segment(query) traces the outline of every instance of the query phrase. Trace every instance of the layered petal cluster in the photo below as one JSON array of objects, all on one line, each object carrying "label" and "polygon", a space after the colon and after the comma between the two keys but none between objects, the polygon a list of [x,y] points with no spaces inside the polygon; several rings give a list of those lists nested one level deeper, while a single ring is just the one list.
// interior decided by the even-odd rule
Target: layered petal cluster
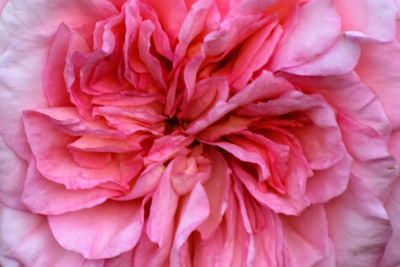
[{"label": "layered petal cluster", "polygon": [[101,267],[124,266],[251,266],[292,267],[367,266],[391,267],[400,264],[397,246],[400,242],[400,181],[399,177],[400,147],[400,75],[399,2],[391,0],[292,0],[288,1],[268,0],[38,0],[11,0],[0,2],[0,136],[0,212],[0,263],[5,266],[96,266]]}]

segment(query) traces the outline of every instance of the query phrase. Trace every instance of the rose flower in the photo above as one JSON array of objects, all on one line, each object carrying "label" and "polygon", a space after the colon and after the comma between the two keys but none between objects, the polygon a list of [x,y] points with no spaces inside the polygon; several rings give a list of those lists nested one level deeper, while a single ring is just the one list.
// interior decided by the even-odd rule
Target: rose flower
[{"label": "rose flower", "polygon": [[392,267],[400,264],[400,255],[397,247],[400,242],[400,184],[398,168],[400,156],[400,55],[397,0],[341,0],[167,0],[10,0],[1,2],[0,33],[0,180],[0,263],[4,266],[66,267],[75,266],[193,266],[346,267]]}]

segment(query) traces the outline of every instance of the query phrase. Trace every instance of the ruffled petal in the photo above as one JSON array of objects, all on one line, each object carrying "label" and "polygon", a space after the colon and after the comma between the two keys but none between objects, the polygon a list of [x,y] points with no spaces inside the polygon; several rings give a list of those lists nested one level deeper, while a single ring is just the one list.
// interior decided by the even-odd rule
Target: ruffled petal
[{"label": "ruffled petal", "polygon": [[96,188],[83,190],[68,190],[62,185],[50,181],[41,175],[36,169],[36,165],[34,160],[31,160],[28,170],[23,192],[21,198],[24,203],[32,212],[40,214],[55,215],[91,207],[100,204],[109,198],[121,195],[121,192],[114,190],[100,188]]}]

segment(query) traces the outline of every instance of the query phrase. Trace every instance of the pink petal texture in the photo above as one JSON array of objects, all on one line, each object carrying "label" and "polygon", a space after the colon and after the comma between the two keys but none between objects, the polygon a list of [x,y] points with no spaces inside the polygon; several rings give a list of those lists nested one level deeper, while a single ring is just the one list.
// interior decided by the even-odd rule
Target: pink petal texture
[{"label": "pink petal texture", "polygon": [[[85,258],[92,259],[100,259],[113,257],[131,249],[135,246],[139,239],[143,224],[143,212],[141,203],[137,201],[133,202],[118,203],[110,201],[96,207],[77,211],[70,212],[60,215],[52,215],[48,217],[50,228],[55,238],[64,248],[81,253]],[[99,235],[100,231],[103,234]]]},{"label": "pink petal texture", "polygon": [[81,0],[0,0],[0,265],[6,267],[90,267],[248,267],[394,267],[400,264],[399,244],[400,240],[400,93],[400,45],[400,1],[396,0]]},{"label": "pink petal texture", "polygon": [[325,51],[333,45],[339,34],[340,30],[340,18],[335,6],[331,4],[331,1],[325,0],[319,0],[317,1],[310,1],[296,8],[290,19],[286,25],[286,33],[282,38],[275,55],[272,65],[274,70],[296,66],[306,62]]},{"label": "pink petal texture", "polygon": [[1,183],[2,185],[0,189],[0,197],[1,203],[11,208],[24,210],[25,208],[20,198],[23,190],[23,187],[27,172],[27,167],[26,163],[20,158],[11,150],[8,147],[4,142],[3,139],[0,139],[0,159],[1,157],[0,163]]},{"label": "pink petal texture", "polygon": [[396,7],[394,1],[361,1],[357,0],[355,1],[335,0],[335,4],[341,17],[342,25],[342,31],[348,32],[349,34],[360,35],[365,38],[368,38],[379,41],[390,41],[394,39],[396,27],[395,23]]},{"label": "pink petal texture", "polygon": [[336,250],[336,264],[340,266],[342,265],[363,266],[373,266],[378,264],[382,256],[387,241],[391,234],[391,229],[387,214],[382,204],[362,183],[357,177],[353,176],[351,179],[348,190],[340,197],[329,203],[326,207],[330,235],[334,243]]},{"label": "pink petal texture", "polygon": [[[46,218],[42,216],[2,207],[1,210],[1,250],[3,255],[11,259],[15,259],[20,265],[39,266],[89,266],[93,267],[98,266],[102,266],[102,260],[98,261],[87,261],[80,255],[76,253],[68,251],[59,246],[50,231]],[[43,253],[43,251],[51,251],[51,253]]]}]

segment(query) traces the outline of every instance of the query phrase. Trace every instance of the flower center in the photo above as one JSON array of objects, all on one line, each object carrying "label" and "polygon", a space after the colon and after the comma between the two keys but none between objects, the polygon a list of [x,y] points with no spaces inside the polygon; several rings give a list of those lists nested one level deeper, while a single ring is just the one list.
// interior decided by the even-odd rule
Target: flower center
[{"label": "flower center", "polygon": [[180,122],[178,118],[175,115],[174,117],[166,119],[165,134],[169,134],[171,133],[180,126]]}]

